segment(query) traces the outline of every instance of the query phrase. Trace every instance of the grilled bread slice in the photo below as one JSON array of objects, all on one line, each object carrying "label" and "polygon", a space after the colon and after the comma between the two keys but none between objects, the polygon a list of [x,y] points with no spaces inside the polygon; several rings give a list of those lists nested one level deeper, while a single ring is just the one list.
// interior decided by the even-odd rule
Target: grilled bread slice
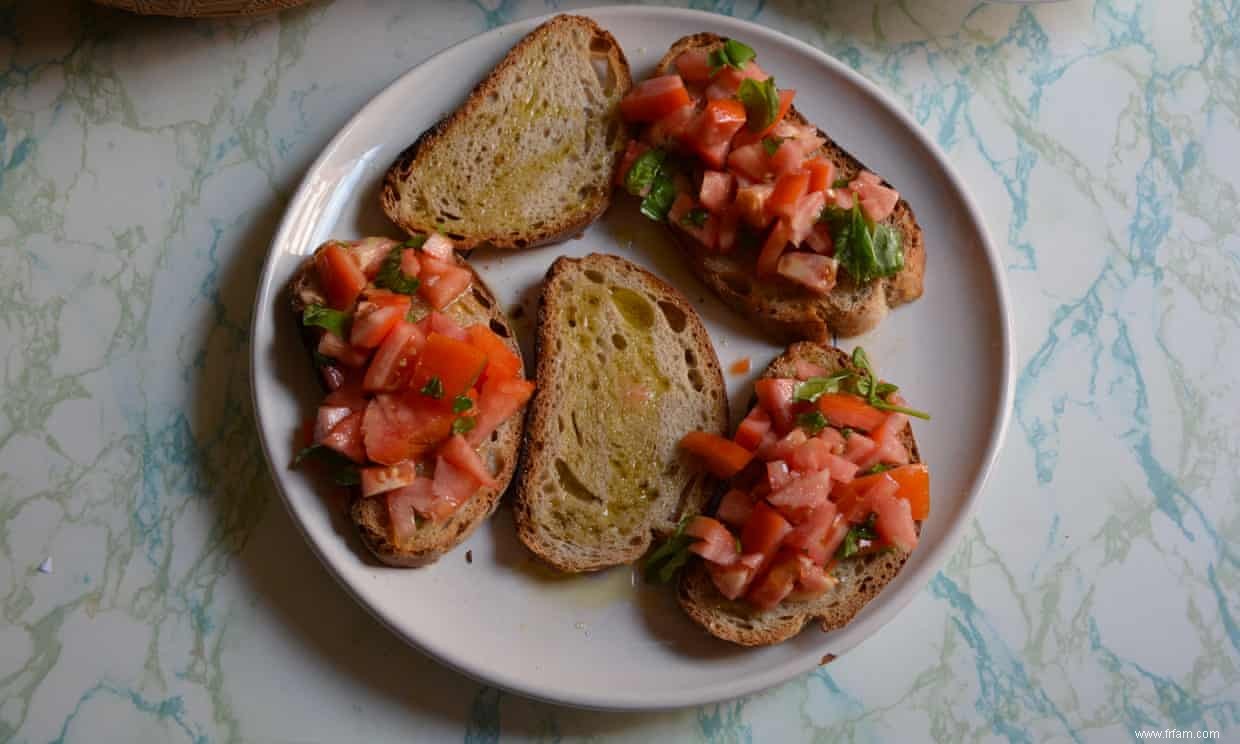
[{"label": "grilled bread slice", "polygon": [[536,392],[530,408],[523,468],[514,504],[519,538],[536,555],[563,572],[583,572],[634,562],[648,550],[654,535],[673,530],[683,514],[699,512],[709,500],[714,484],[699,464],[677,446],[684,433],[697,429],[723,434],[728,424],[728,404],[720,366],[709,338],[697,314],[679,292],[645,270],[617,256],[593,254],[581,259],[560,258],[551,266],[542,290],[538,319]]},{"label": "grilled bread slice", "polygon": [[[818,620],[823,630],[828,631],[843,627],[895,577],[910,555],[897,549],[866,556],[847,558],[839,563],[833,573],[840,583],[821,597],[805,601],[785,601],[773,609],[760,610],[743,601],[728,600],[719,593],[700,559],[693,558],[683,571],[678,587],[678,603],[692,619],[716,637],[744,646],[773,645],[795,636],[811,621]],[[856,369],[847,354],[834,347],[801,341],[792,345],[763,372],[763,377],[796,377],[795,368],[798,359],[823,367],[830,373]],[[910,462],[921,462],[910,425],[902,434],[902,439],[910,454]],[[919,535],[922,527],[919,521],[917,527]]]},{"label": "grilled bread slice", "polygon": [[[401,567],[416,567],[430,564],[462,542],[495,510],[515,471],[524,427],[524,412],[518,412],[502,423],[480,449],[480,455],[498,483],[495,487],[481,489],[445,521],[420,521],[412,540],[402,545],[392,543],[391,525],[385,499],[380,497],[362,498],[359,489],[355,487],[350,504],[349,514],[367,548],[384,564]],[[485,322],[520,357],[520,350],[505,314],[486,284],[475,274],[471,288],[442,312],[464,326]],[[311,258],[304,263],[291,285],[292,306],[309,350],[316,348],[321,330],[304,328],[299,320],[306,305],[327,303]],[[430,312],[430,308],[420,296],[414,296],[411,314],[418,318]]]},{"label": "grilled bread slice", "polygon": [[442,232],[466,250],[480,244],[515,249],[551,242],[584,230],[610,203],[611,179],[627,138],[617,106],[632,85],[628,64],[615,38],[589,18],[561,14],[538,27],[519,42],[458,109],[424,133],[402,153],[386,175],[381,194],[382,208],[397,225],[410,232]]},{"label": "grilled bread slice", "polygon": [[[859,335],[877,326],[891,308],[917,299],[922,295],[925,258],[923,232],[907,202],[902,197],[886,221],[901,233],[906,265],[898,274],[859,285],[842,271],[836,287],[825,296],[778,278],[762,279],[755,278],[756,249],[740,249],[730,254],[708,254],[697,249],[696,241],[672,224],[671,229],[684,255],[711,289],[736,310],[755,321],[766,332],[787,344],[798,340],[828,341],[832,333],[842,336]],[[674,73],[674,62],[682,52],[692,49],[711,51],[722,46],[726,40],[714,34],[700,33],[677,40],[661,60],[655,75]],[[819,153],[830,160],[838,177],[851,179],[864,169],[863,164],[820,129],[818,134],[827,141]],[[788,120],[804,125],[810,124],[793,106],[787,114]]]}]

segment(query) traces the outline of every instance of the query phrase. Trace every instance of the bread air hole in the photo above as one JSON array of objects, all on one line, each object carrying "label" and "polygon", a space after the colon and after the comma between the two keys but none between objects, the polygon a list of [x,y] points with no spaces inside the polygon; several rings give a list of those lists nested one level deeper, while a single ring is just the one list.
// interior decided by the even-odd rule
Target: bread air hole
[{"label": "bread air hole", "polygon": [[613,334],[612,338],[612,342],[616,349],[620,350],[624,350],[627,346],[627,342],[622,335],[618,334]]},{"label": "bread air hole", "polygon": [[700,373],[697,368],[691,368],[688,373],[688,377],[691,384],[696,392],[701,392],[704,388],[704,384]]},{"label": "bread air hole", "polygon": [[684,356],[686,364],[690,367],[696,367],[697,361],[695,352],[691,349],[685,349]]},{"label": "bread air hole", "polygon": [[662,311],[669,325],[675,332],[680,333],[685,329],[687,321],[685,313],[674,304],[666,301],[659,301],[658,305]]},{"label": "bread air hole", "polygon": [[603,283],[604,279],[603,275],[599,272],[594,270],[586,270],[584,274],[588,280],[598,283]]},{"label": "bread air hole", "polygon": [[511,333],[507,326],[501,322],[493,318],[488,325],[495,334],[503,338],[510,338]]}]

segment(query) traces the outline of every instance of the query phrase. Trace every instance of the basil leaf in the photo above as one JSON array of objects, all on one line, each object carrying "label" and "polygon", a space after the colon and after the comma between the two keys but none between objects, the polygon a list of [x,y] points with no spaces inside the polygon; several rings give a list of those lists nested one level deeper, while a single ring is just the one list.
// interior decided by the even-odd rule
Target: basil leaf
[{"label": "basil leaf", "polygon": [[815,435],[819,433],[828,426],[828,422],[826,418],[820,411],[816,410],[800,414],[797,418],[796,422],[798,426],[804,429],[811,435]]},{"label": "basil leaf", "polygon": [[433,376],[425,383],[421,390],[421,394],[434,399],[442,399],[444,392],[443,384],[439,377]]},{"label": "basil leaf", "polygon": [[825,209],[821,219],[829,223],[836,252],[834,256],[859,285],[880,277],[893,275],[904,269],[904,257],[900,233],[890,225],[873,225],[866,219],[858,203],[854,203],[853,209],[847,211],[830,208]]},{"label": "basil leaf", "polygon": [[904,268],[904,257],[902,246],[901,234],[891,226],[886,224],[875,225],[873,233],[873,240],[879,276],[889,276],[897,273]]},{"label": "basil leaf", "polygon": [[774,123],[780,107],[778,92],[773,77],[760,82],[746,78],[741,84],[737,95],[746,110],[747,125],[751,131],[760,132]]},{"label": "basil leaf", "polygon": [[655,180],[662,171],[662,167],[668,153],[660,149],[652,149],[646,151],[636,159],[625,177],[625,188],[631,195],[642,196],[648,193],[653,187]]},{"label": "basil leaf", "polygon": [[873,526],[876,518],[876,514],[871,514],[864,523],[858,524],[851,527],[836,553],[836,558],[841,560],[852,556],[859,552],[861,548],[860,543],[865,540],[871,541],[877,539]]},{"label": "basil leaf", "polygon": [[402,244],[405,247],[419,249],[424,245],[428,238],[427,234],[418,234],[412,236]]},{"label": "basil leaf", "polygon": [[341,486],[350,486],[360,484],[360,472],[355,464],[349,459],[340,453],[324,446],[315,444],[305,448],[296,455],[290,467],[297,468],[306,460],[314,460],[328,465],[332,470],[332,481]]},{"label": "basil leaf", "polygon": [[463,434],[467,433],[475,428],[477,423],[476,419],[472,417],[462,417],[455,420],[452,425],[451,430],[453,434]]},{"label": "basil leaf", "polygon": [[756,56],[755,50],[742,42],[732,39],[727,39],[723,46],[713,51],[709,56],[712,74],[724,66],[731,66],[737,69],[742,69],[745,64]]},{"label": "basil leaf", "polygon": [[462,413],[473,407],[473,400],[466,395],[459,395],[454,398],[452,411],[457,414]]},{"label": "basil leaf", "polygon": [[831,185],[831,188],[835,189],[840,188],[845,188],[851,183],[851,179],[843,177],[841,177],[834,180]]},{"label": "basil leaf", "polygon": [[420,280],[416,277],[408,277],[401,268],[402,253],[406,249],[402,246],[397,246],[391,250],[381,263],[380,268],[374,280],[375,286],[390,290],[397,293],[409,295],[415,294],[420,285]]},{"label": "basil leaf", "polygon": [[347,338],[346,329],[349,317],[348,313],[336,310],[317,304],[305,306],[302,318],[303,325],[320,327],[342,338]]},{"label": "basil leaf", "polygon": [[861,472],[861,475],[871,475],[885,472],[889,470],[894,469],[894,465],[879,463]]},{"label": "basil leaf", "polygon": [[808,402],[816,402],[823,394],[839,392],[841,384],[851,377],[852,373],[844,371],[825,377],[811,377],[797,386],[794,393],[794,400]]},{"label": "basil leaf", "polygon": [[775,155],[785,138],[777,137],[767,137],[762,139],[762,145],[768,157]]},{"label": "basil leaf", "polygon": [[862,370],[865,374],[872,374],[872,368],[868,356],[863,347],[859,346],[854,349],[851,357],[853,364]]},{"label": "basil leaf", "polygon": [[688,560],[689,554],[688,547],[694,543],[697,539],[684,534],[684,529],[693,516],[687,515],[681,520],[673,534],[650,554],[645,561],[644,574],[647,581],[653,583],[668,583]]},{"label": "basil leaf", "polygon": [[676,197],[676,188],[672,179],[668,174],[661,172],[655,177],[652,187],[641,203],[640,210],[644,215],[656,221],[664,221]]},{"label": "basil leaf", "polygon": [[876,402],[872,403],[873,407],[884,411],[902,413],[906,415],[925,420],[931,420],[931,415],[927,412],[916,409],[890,404],[883,400],[879,400]]},{"label": "basil leaf", "polygon": [[879,397],[884,398],[893,393],[898,392],[899,387],[893,384],[885,382],[882,382],[877,385],[876,393]]},{"label": "basil leaf", "polygon": [[344,486],[351,486],[360,484],[360,470],[355,466],[349,465],[338,469],[333,475],[333,480],[337,485]]},{"label": "basil leaf", "polygon": [[323,446],[318,444],[308,446],[297,453],[293,459],[291,467],[294,468],[298,467],[302,462],[308,458],[315,457]]},{"label": "basil leaf", "polygon": [[686,213],[680,220],[682,225],[700,228],[704,226],[709,216],[709,212],[702,208],[693,208]]}]

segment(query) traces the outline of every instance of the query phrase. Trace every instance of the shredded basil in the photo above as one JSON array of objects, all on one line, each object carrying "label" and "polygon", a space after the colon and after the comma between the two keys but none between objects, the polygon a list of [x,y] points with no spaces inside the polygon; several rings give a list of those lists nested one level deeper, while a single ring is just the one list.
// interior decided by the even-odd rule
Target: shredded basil
[{"label": "shredded basil", "polygon": [[462,413],[473,407],[473,402],[471,398],[466,395],[457,395],[453,402],[452,412],[457,414]]},{"label": "shredded basil", "polygon": [[841,177],[834,180],[831,186],[832,189],[841,188],[845,188],[851,183],[851,179],[843,177]]},{"label": "shredded basil", "polygon": [[843,371],[826,377],[812,377],[799,384],[794,391],[794,400],[808,402],[816,402],[823,394],[839,392],[842,384],[852,377],[852,372]]},{"label": "shredded basil", "polygon": [[658,175],[667,156],[667,152],[660,149],[651,149],[641,154],[634,162],[625,177],[625,189],[634,196],[642,196],[648,193]]},{"label": "shredded basil", "polygon": [[825,416],[819,411],[813,410],[799,415],[796,422],[798,426],[804,429],[811,435],[815,435],[819,433],[828,426],[828,422]]},{"label": "shredded basil", "polygon": [[774,156],[785,139],[780,137],[766,137],[762,139],[762,144],[765,151],[768,156]]},{"label": "shredded basil", "polygon": [[930,414],[919,410],[887,403],[885,396],[899,389],[895,385],[878,381],[866,353],[862,347],[858,346],[854,350],[852,357],[853,364],[861,370],[861,374],[855,376],[853,384],[853,391],[867,399],[867,403],[876,409],[892,412],[897,412],[925,420],[930,420]]},{"label": "shredded basil", "polygon": [[689,546],[696,542],[696,538],[684,534],[684,530],[692,516],[686,516],[681,520],[673,534],[647,557],[644,564],[644,574],[647,581],[653,583],[669,583],[679,570],[687,561],[690,554],[688,550]]},{"label": "shredded basil", "polygon": [[342,338],[347,338],[347,328],[349,317],[348,313],[336,310],[317,304],[305,306],[302,317],[302,323],[307,326],[316,326],[324,329]]},{"label": "shredded basil", "polygon": [[894,469],[894,465],[882,463],[878,463],[871,467],[861,473],[863,475],[871,475],[885,472],[889,470]]},{"label": "shredded basil", "polygon": [[428,236],[424,234],[418,234],[411,237],[403,243],[404,247],[419,249],[424,245],[428,238]]},{"label": "shredded basil", "polygon": [[680,220],[682,225],[700,228],[704,226],[709,217],[709,212],[702,208],[693,208],[686,213]]},{"label": "shredded basil", "polygon": [[860,285],[877,278],[894,275],[904,268],[904,256],[900,233],[890,225],[870,223],[858,205],[855,201],[851,211],[830,207],[824,209],[821,219],[829,224],[835,251],[835,257],[843,268]]},{"label": "shredded basil", "polygon": [[397,293],[409,295],[415,294],[420,285],[420,280],[416,277],[410,277],[404,274],[401,267],[402,254],[405,249],[405,246],[397,246],[392,249],[382,262],[374,281],[377,287],[384,288]]},{"label": "shredded basil", "polygon": [[467,433],[475,428],[477,423],[476,419],[472,417],[462,417],[455,420],[452,425],[451,430],[453,434],[463,434]]},{"label": "shredded basil", "polygon": [[761,82],[746,78],[741,84],[737,95],[746,110],[747,125],[751,131],[759,132],[771,126],[775,121],[779,111],[780,103],[778,92],[773,78],[768,78]]},{"label": "shredded basil", "polygon": [[743,68],[745,64],[756,56],[756,52],[750,47],[742,42],[732,39],[727,39],[722,47],[712,52],[709,56],[712,73],[725,66],[731,66],[738,70]]},{"label": "shredded basil", "polygon": [[672,178],[668,173],[660,172],[655,178],[650,191],[641,202],[640,211],[646,216],[655,221],[664,221],[676,197],[676,188]]},{"label": "shredded basil", "polygon": [[878,537],[874,527],[877,515],[871,512],[865,522],[852,526],[847,533],[836,554],[837,559],[846,559],[858,553],[863,547],[859,544],[863,541],[873,541]]},{"label": "shredded basil", "polygon": [[443,384],[439,377],[433,376],[425,383],[420,392],[426,396],[435,399],[442,399],[444,392]]}]

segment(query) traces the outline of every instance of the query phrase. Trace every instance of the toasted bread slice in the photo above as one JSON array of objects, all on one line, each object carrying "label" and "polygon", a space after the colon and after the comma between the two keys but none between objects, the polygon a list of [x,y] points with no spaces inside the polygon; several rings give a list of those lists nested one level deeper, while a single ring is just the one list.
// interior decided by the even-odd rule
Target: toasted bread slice
[{"label": "toasted bread slice", "polygon": [[[907,560],[909,554],[897,549],[867,556],[849,558],[840,562],[832,573],[841,581],[836,587],[820,597],[806,601],[785,601],[774,609],[760,610],[743,601],[728,600],[718,592],[700,559],[692,558],[682,575],[678,587],[678,601],[687,614],[710,633],[722,639],[744,646],[772,645],[797,635],[807,623],[817,619],[825,632],[843,627],[894,578]],[[801,341],[792,345],[764,371],[762,377],[795,377],[795,363],[799,359],[824,367],[831,374],[845,369],[856,370],[847,354],[834,347]],[[910,455],[910,462],[921,462],[910,425],[901,435]],[[919,521],[917,527],[919,535],[922,527]]]},{"label": "toasted bread slice", "polygon": [[707,333],[693,308],[678,291],[645,270],[617,256],[594,254],[581,259],[560,258],[552,265],[542,290],[538,319],[536,391],[529,414],[524,464],[514,504],[519,538],[535,554],[561,571],[582,572],[633,562],[647,551],[655,534],[673,530],[683,513],[699,513],[712,494],[714,483],[696,461],[677,446],[685,433],[697,429],[723,434],[728,424],[728,403],[720,366]]},{"label": "toasted bread slice", "polygon": [[[740,249],[730,254],[708,254],[697,249],[695,241],[676,226],[670,226],[677,243],[698,274],[721,298],[736,310],[755,321],[766,332],[786,343],[800,340],[829,341],[832,333],[842,336],[859,335],[877,326],[891,308],[922,296],[925,259],[923,232],[907,202],[902,197],[886,221],[901,233],[906,265],[898,274],[859,285],[845,272],[841,272],[837,286],[825,296],[779,278],[759,279],[755,277],[756,249]],[[677,40],[661,60],[656,71],[658,75],[674,72],[674,61],[682,52],[692,49],[711,51],[723,45],[725,38],[709,33],[700,33]],[[819,130],[826,143],[819,153],[831,161],[839,177],[850,179],[866,167],[825,133]],[[804,125],[810,124],[793,106],[787,114],[788,120]]]},{"label": "toasted bread slice", "polygon": [[451,237],[464,250],[484,243],[501,248],[523,248],[551,242],[584,230],[610,203],[611,179],[627,138],[618,111],[618,103],[632,85],[628,64],[615,38],[589,18],[559,14],[524,37],[473,91],[462,106],[423,134],[401,154],[386,176],[381,195],[383,211],[398,225],[409,232],[441,232]]},{"label": "toasted bread slice", "polygon": [[[391,539],[391,525],[385,499],[380,497],[362,498],[359,489],[354,489],[349,513],[364,544],[382,563],[400,567],[416,567],[430,564],[462,542],[495,510],[515,471],[524,427],[524,412],[519,412],[500,425],[479,451],[498,484],[494,487],[481,489],[449,518],[441,522],[420,520],[413,538],[405,544],[395,545]],[[464,326],[485,322],[520,357],[521,353],[508,319],[488,287],[475,272],[472,287],[443,312]],[[291,287],[293,309],[298,320],[307,304],[327,304],[312,262],[309,258],[295,277]],[[414,296],[411,314],[420,317],[430,312],[430,308],[420,296]],[[305,328],[297,321],[310,350],[317,346],[319,331]],[[462,265],[469,266],[464,260],[458,259]]]}]

